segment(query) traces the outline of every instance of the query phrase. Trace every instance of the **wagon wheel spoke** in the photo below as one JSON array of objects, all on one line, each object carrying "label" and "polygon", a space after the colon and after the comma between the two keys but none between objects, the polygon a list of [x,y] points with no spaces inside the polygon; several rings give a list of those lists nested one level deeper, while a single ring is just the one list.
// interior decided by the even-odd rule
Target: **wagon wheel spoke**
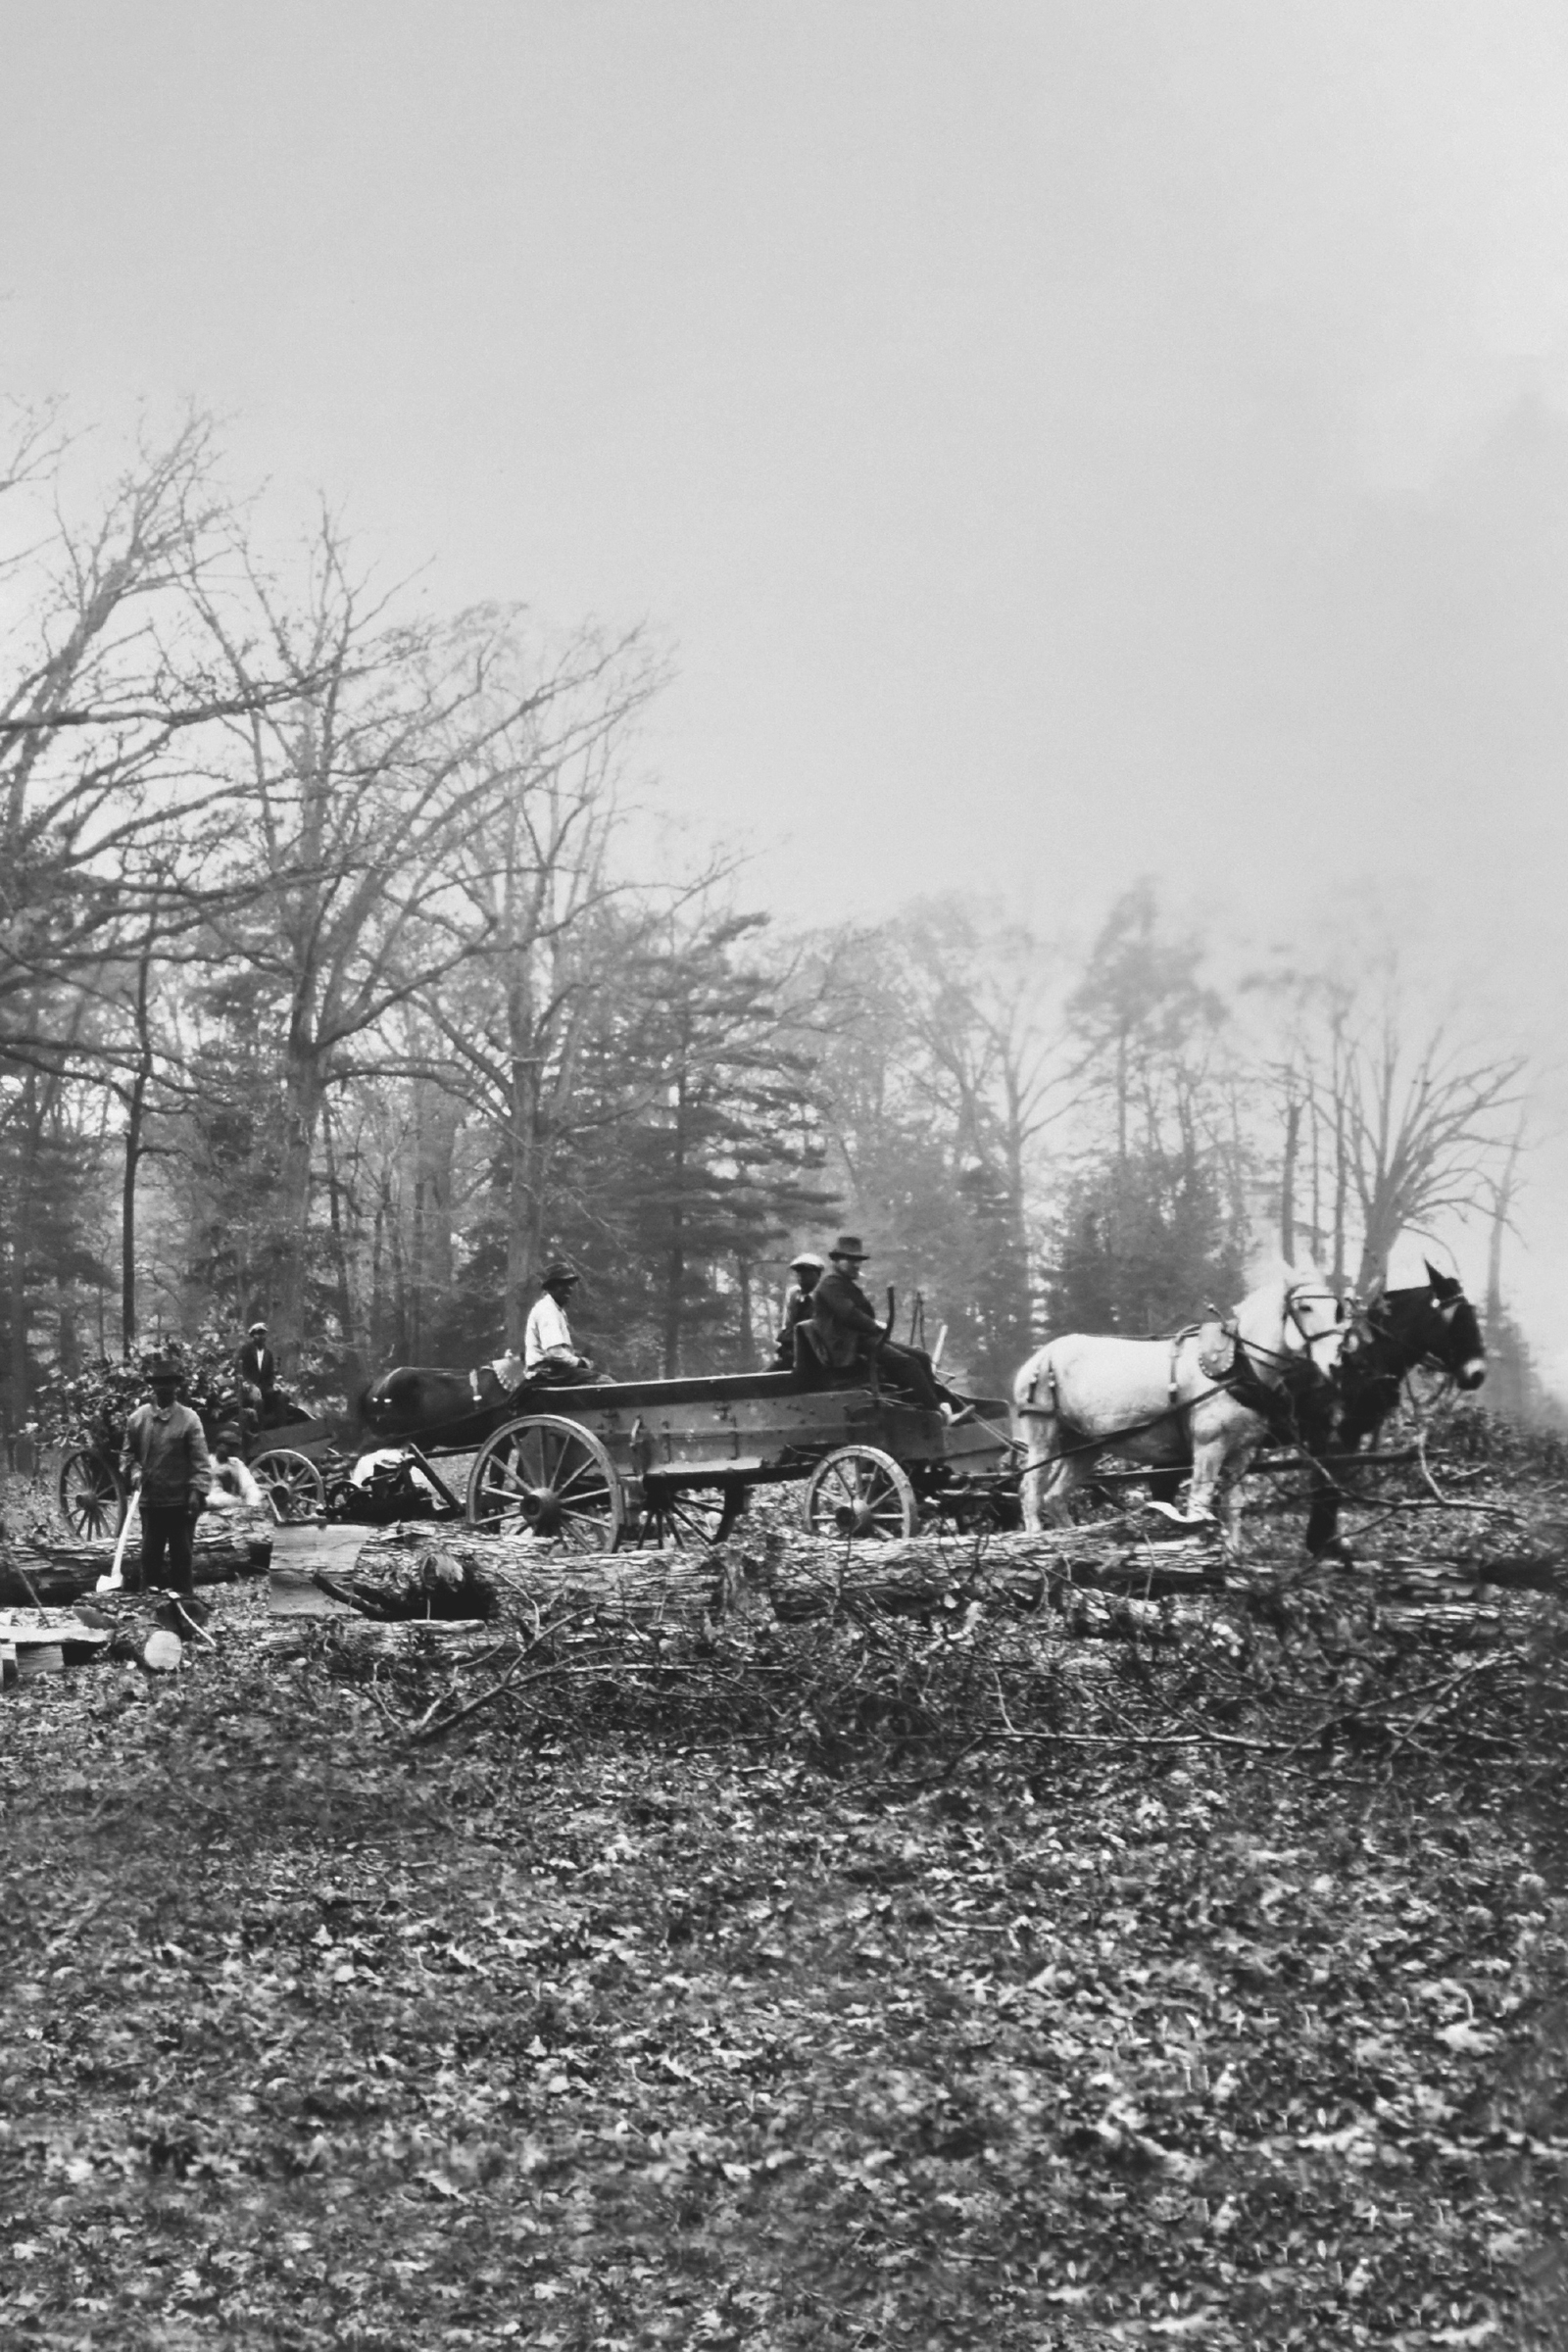
[{"label": "wagon wheel spoke", "polygon": [[685,1550],[711,1548],[727,1537],[745,1506],[746,1491],[734,1485],[668,1489],[654,1481],[645,1487],[645,1506],[637,1541],[653,1546],[670,1545]]},{"label": "wagon wheel spoke", "polygon": [[309,1457],[290,1448],[275,1448],[256,1456],[250,1466],[259,1486],[270,1498],[280,1521],[295,1522],[312,1517],[325,1506],[325,1486],[318,1468]]},{"label": "wagon wheel spoke", "polygon": [[105,1457],[82,1449],[70,1454],[62,1466],[58,1483],[58,1494],[62,1514],[74,1534],[80,1540],[96,1540],[116,1534],[123,1520],[127,1497],[117,1470]]},{"label": "wagon wheel spoke", "polygon": [[806,1525],[815,1535],[860,1541],[888,1541],[913,1534],[918,1521],[918,1507],[911,1483],[900,1464],[875,1446],[845,1447],[818,1464],[808,1485],[805,1502]]},{"label": "wagon wheel spoke", "polygon": [[470,1524],[528,1537],[582,1553],[610,1549],[618,1536],[622,1512],[620,1489],[611,1459],[592,1433],[567,1420],[545,1417],[512,1425],[495,1433],[477,1458],[468,1484],[467,1514]]}]

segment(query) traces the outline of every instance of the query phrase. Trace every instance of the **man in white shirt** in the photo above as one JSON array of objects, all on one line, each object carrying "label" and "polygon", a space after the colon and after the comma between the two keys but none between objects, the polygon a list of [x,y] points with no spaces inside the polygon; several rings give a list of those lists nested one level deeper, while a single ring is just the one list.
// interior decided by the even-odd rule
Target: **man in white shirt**
[{"label": "man in white shirt", "polygon": [[260,1508],[265,1504],[260,1487],[239,1452],[235,1433],[226,1424],[218,1431],[213,1446],[212,1486],[208,1497],[209,1506],[220,1510],[243,1507]]},{"label": "man in white shirt", "polygon": [[556,1260],[547,1266],[542,1277],[542,1295],[530,1312],[525,1329],[523,1356],[525,1377],[529,1382],[568,1385],[592,1382],[598,1377],[592,1362],[576,1349],[564,1310],[579,1277],[567,1261]]}]

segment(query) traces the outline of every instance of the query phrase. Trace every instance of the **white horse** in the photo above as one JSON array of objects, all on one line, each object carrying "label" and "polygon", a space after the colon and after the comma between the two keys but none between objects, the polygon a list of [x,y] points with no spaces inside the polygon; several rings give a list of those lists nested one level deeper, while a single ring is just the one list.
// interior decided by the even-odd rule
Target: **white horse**
[{"label": "white horse", "polygon": [[1234,1531],[1234,1489],[1271,1426],[1289,1423],[1292,1396],[1332,1377],[1349,1330],[1341,1301],[1318,1278],[1290,1273],[1248,1295],[1225,1322],[1217,1318],[1161,1341],[1071,1334],[1049,1342],[1020,1369],[1013,1388],[1015,1431],[1026,1451],[1021,1489],[1024,1523],[1031,1530],[1071,1523],[1066,1497],[1093,1475],[1102,1454],[1113,1451],[1164,1472],[1171,1490],[1183,1469],[1193,1469],[1186,1523],[1213,1525],[1219,1500]]}]

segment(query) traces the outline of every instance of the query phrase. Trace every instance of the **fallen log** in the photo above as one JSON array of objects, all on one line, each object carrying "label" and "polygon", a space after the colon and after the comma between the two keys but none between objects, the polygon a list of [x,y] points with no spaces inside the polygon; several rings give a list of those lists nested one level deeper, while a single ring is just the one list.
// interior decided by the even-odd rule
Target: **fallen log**
[{"label": "fallen log", "polygon": [[346,1602],[368,1619],[386,1622],[489,1620],[502,1614],[502,1578],[497,1572],[497,1553],[505,1548],[492,1539],[435,1532],[428,1522],[414,1522],[368,1534],[350,1567],[342,1570],[317,1570],[314,1581],[329,1597]]},{"label": "fallen log", "polygon": [[377,1531],[364,1543],[350,1570],[316,1573],[315,1583],[329,1598],[350,1604],[368,1621],[416,1626],[457,1621],[528,1621],[564,1614],[630,1623],[694,1629],[724,1611],[724,1569],[716,1554],[668,1552],[564,1553],[485,1536],[452,1533],[423,1522]]},{"label": "fallen log", "polygon": [[433,1619],[391,1621],[346,1616],[324,1620],[298,1618],[283,1621],[270,1630],[266,1641],[270,1655],[292,1657],[321,1645],[351,1666],[368,1668],[378,1664],[423,1659],[441,1665],[469,1665],[485,1657],[516,1650],[515,1637],[507,1629],[488,1622]]},{"label": "fallen log", "polygon": [[1216,1591],[1226,1580],[1226,1561],[1216,1534],[1152,1541],[1117,1524],[960,1538],[922,1535],[895,1542],[857,1544],[792,1537],[786,1544],[753,1546],[735,1540],[721,1549],[730,1575],[768,1592],[780,1618],[816,1615],[836,1606],[920,1613],[950,1605],[953,1595],[972,1596],[990,1605],[1027,1612],[1059,1602],[1074,1588],[1155,1599]]},{"label": "fallen log", "polygon": [[918,1538],[900,1543],[850,1545],[776,1535],[733,1542],[715,1550],[570,1553],[415,1523],[368,1537],[350,1570],[315,1575],[322,1593],[375,1620],[574,1616],[652,1629],[697,1631],[706,1624],[763,1616],[791,1623],[864,1608],[886,1613],[945,1613],[971,1599],[996,1607],[1034,1612],[1080,1586],[1147,1599],[1202,1592],[1218,1583],[1222,1564],[1213,1544],[1190,1542],[1153,1544],[1078,1530],[976,1540]]},{"label": "fallen log", "polygon": [[[1119,1525],[960,1539],[924,1535],[895,1543],[852,1544],[773,1532],[744,1533],[714,1550],[575,1553],[417,1522],[368,1533],[351,1562],[303,1566],[301,1576],[319,1590],[324,1609],[382,1625],[448,1622],[539,1625],[545,1618],[692,1635],[725,1624],[759,1620],[791,1623],[866,1612],[923,1617],[949,1627],[969,1607],[1069,1622],[1074,1630],[1153,1631],[1161,1604],[1177,1613],[1222,1589],[1260,1597],[1317,1578],[1310,1566],[1231,1562],[1213,1537],[1149,1543]],[[1440,1604],[1461,1599],[1475,1608],[1488,1582],[1525,1583],[1523,1562],[1469,1554],[1454,1563],[1400,1563],[1401,1576],[1365,1570],[1367,1595],[1402,1596],[1401,1575]],[[279,1571],[289,1536],[278,1539]]]},{"label": "fallen log", "polygon": [[[113,1567],[115,1540],[73,1544],[40,1537],[0,1544],[0,1605],[61,1607],[92,1593],[98,1582]],[[271,1523],[270,1514],[249,1513],[205,1516],[198,1524],[193,1549],[193,1574],[197,1584],[220,1584],[263,1573],[271,1560]],[[133,1540],[126,1567],[129,1574],[136,1573],[136,1547]]]}]

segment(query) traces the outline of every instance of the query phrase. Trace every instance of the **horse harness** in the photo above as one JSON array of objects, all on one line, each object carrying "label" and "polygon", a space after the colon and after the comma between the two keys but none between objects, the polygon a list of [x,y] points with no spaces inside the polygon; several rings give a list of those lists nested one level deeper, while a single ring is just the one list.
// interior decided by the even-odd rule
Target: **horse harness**
[{"label": "horse harness", "polygon": [[[1118,1440],[1140,1435],[1223,1392],[1262,1419],[1275,1439],[1294,1443],[1297,1436],[1296,1391],[1315,1372],[1311,1349],[1321,1334],[1310,1333],[1299,1311],[1298,1285],[1286,1292],[1285,1308],[1304,1344],[1299,1357],[1242,1339],[1237,1317],[1222,1318],[1213,1310],[1208,1320],[1184,1326],[1170,1336],[1166,1408],[1111,1435],[1056,1451],[1048,1459],[1062,1460],[1077,1452],[1109,1450]],[[1020,1418],[1059,1418],[1055,1369],[1047,1361],[1034,1372],[1023,1402],[1016,1408]],[[1193,1339],[1199,1340],[1198,1366],[1210,1386],[1183,1402],[1179,1395],[1180,1349]],[[1279,1385],[1266,1381],[1252,1359],[1254,1354],[1272,1359],[1279,1367]],[[1050,1401],[1038,1401],[1043,1380]]]}]

